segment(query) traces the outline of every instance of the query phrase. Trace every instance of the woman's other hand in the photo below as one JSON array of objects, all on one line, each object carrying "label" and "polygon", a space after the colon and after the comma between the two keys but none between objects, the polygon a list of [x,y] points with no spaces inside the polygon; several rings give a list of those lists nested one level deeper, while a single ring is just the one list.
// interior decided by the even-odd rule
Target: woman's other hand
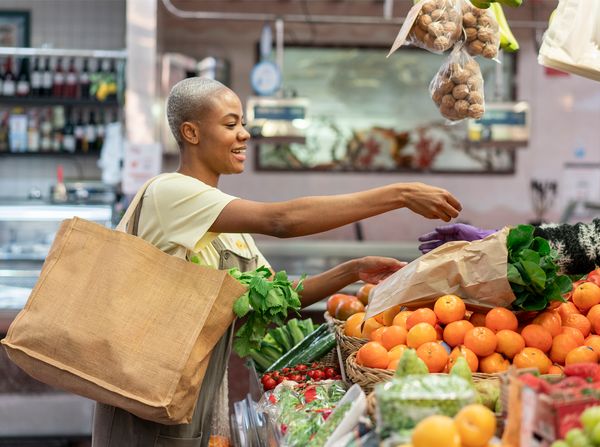
[{"label": "woman's other hand", "polygon": [[444,189],[421,183],[408,183],[403,185],[402,191],[404,206],[417,213],[429,219],[440,219],[447,222],[458,216],[462,208],[460,203],[451,193]]},{"label": "woman's other hand", "polygon": [[481,229],[467,224],[458,223],[438,227],[433,231],[419,237],[418,240],[423,243],[417,248],[424,254],[442,245],[447,242],[456,241],[472,241],[484,238],[497,231],[498,230],[491,230]]},{"label": "woman's other hand", "polygon": [[406,265],[406,262],[399,261],[393,258],[374,256],[368,256],[358,259],[357,260],[357,268],[358,278],[364,282],[368,283],[377,284],[386,278]]}]

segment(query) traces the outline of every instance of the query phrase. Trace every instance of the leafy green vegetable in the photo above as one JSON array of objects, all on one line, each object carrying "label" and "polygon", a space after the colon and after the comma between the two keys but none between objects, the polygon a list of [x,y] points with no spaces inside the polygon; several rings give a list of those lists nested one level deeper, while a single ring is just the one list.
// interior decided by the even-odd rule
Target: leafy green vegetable
[{"label": "leafy green vegetable", "polygon": [[248,356],[252,349],[258,349],[267,330],[272,323],[279,326],[284,325],[290,310],[298,312],[301,305],[299,294],[303,287],[304,274],[296,286],[289,280],[285,271],[278,271],[270,281],[272,274],[268,267],[262,266],[255,270],[248,272],[242,272],[236,268],[230,269],[229,274],[249,289],[234,303],[233,311],[239,318],[247,316],[247,320],[238,330],[235,336],[234,345],[235,352],[242,357]]},{"label": "leafy green vegetable", "polygon": [[550,301],[565,301],[562,295],[569,292],[572,287],[572,281],[568,276],[558,274],[558,267],[556,263],[557,255],[556,251],[551,248],[547,240],[540,237],[534,237],[534,227],[530,225],[519,225],[511,230],[507,238],[508,262],[507,277],[516,299],[512,304],[512,308],[530,311],[537,311],[545,309]]}]

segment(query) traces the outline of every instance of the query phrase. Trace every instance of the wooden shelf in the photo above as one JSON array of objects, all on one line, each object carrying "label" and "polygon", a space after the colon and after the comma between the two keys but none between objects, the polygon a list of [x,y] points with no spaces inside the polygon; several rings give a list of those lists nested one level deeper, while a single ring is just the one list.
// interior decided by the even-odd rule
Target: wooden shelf
[{"label": "wooden shelf", "polygon": [[36,106],[58,106],[91,107],[107,107],[117,108],[121,106],[117,100],[98,101],[91,99],[60,98],[50,97],[14,97],[0,96],[0,107],[5,105],[10,106],[35,107]]}]

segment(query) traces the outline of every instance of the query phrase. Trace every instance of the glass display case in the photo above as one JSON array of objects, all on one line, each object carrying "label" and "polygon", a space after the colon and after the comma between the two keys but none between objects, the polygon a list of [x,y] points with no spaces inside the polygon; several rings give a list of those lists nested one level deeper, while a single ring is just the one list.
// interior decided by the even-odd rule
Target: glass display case
[{"label": "glass display case", "polygon": [[[112,206],[108,204],[89,205],[55,204],[49,204],[34,202],[14,202],[6,201],[0,203],[0,312],[13,314],[22,308],[38,278],[41,267],[53,241],[55,234],[63,220],[76,216],[99,223],[108,227],[112,226]],[[4,332],[7,328],[0,324],[0,332]]]},{"label": "glass display case", "polygon": [[[44,261],[62,221],[77,216],[110,227],[113,223],[113,208],[111,204],[52,204],[39,201],[16,202],[0,200],[0,334],[5,334],[11,322],[25,304],[37,280]],[[31,440],[32,445],[45,445],[68,446],[79,440],[90,440],[94,401],[54,389],[29,377],[8,359],[4,350],[0,349],[0,407],[8,410],[0,413],[0,439],[15,438]],[[33,443],[36,439],[43,439],[41,444]]]}]

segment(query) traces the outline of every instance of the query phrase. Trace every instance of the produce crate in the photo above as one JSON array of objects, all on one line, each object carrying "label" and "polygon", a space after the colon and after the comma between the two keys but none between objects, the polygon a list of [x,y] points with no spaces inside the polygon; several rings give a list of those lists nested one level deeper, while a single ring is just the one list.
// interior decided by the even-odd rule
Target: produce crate
[{"label": "produce crate", "polygon": [[592,396],[557,399],[549,395],[538,392],[527,386],[523,386],[521,399],[522,411],[520,437],[524,446],[523,441],[528,442],[536,439],[540,446],[550,445],[555,439],[563,439],[571,428],[581,428],[579,418],[584,409],[591,406],[600,405],[600,400]]}]

